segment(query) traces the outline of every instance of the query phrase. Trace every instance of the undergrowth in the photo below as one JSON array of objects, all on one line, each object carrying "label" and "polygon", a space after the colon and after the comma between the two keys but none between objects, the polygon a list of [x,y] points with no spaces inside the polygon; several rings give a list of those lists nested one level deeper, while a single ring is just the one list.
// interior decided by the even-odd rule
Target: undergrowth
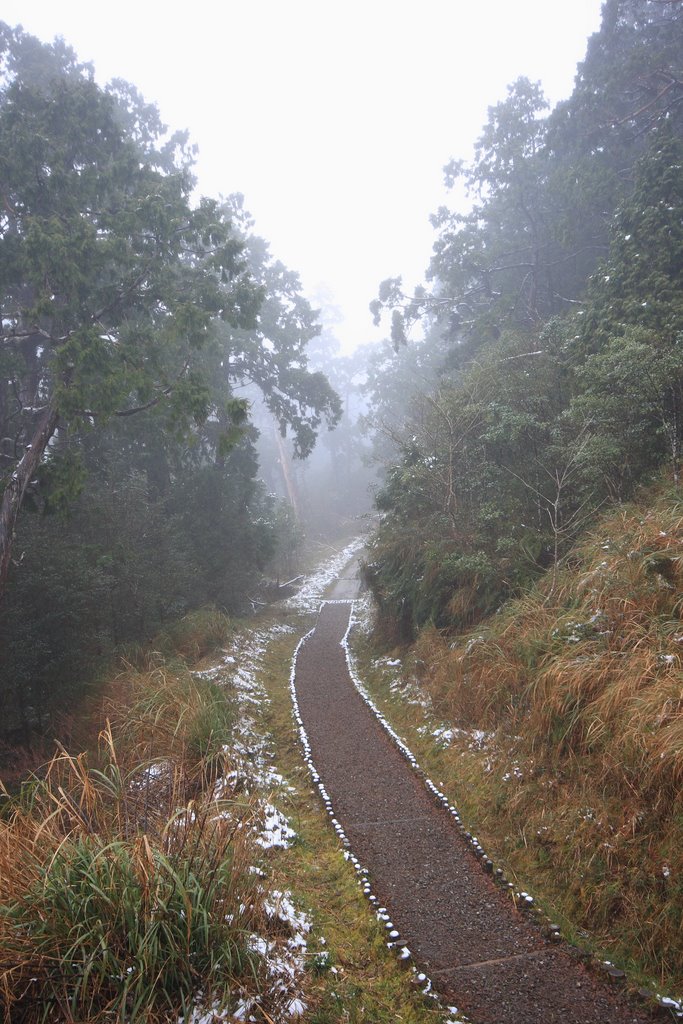
[{"label": "undergrowth", "polygon": [[[394,721],[406,729],[422,758],[460,804],[471,826],[522,884],[544,898],[581,945],[593,943],[650,984],[683,990],[683,691],[683,505],[677,493],[666,492],[607,516],[551,577],[464,636],[455,637],[427,627],[404,658],[404,680],[391,686],[384,659],[372,670],[367,649],[364,666]],[[435,726],[450,727],[447,742],[434,749]],[[430,728],[426,728],[421,698],[427,697]]]},{"label": "undergrowth", "polygon": [[[229,770],[229,743],[234,712],[226,695],[210,683],[193,679],[176,652],[170,662],[154,652],[138,668],[129,663],[109,687],[109,697],[101,712],[109,717],[96,751],[74,755],[61,748],[45,769],[28,780],[17,798],[6,793],[0,828],[0,1002],[5,1020],[30,1024],[35,1021],[174,1021],[197,1004],[234,1005],[245,982],[255,988],[259,966],[246,938],[262,924],[250,863],[251,852],[245,826],[254,808],[235,799],[215,801],[212,783]],[[216,619],[212,616],[210,640],[203,640],[207,621],[186,621],[179,632],[181,652],[207,651],[215,636]],[[224,619],[221,637],[225,639],[229,625]]]}]

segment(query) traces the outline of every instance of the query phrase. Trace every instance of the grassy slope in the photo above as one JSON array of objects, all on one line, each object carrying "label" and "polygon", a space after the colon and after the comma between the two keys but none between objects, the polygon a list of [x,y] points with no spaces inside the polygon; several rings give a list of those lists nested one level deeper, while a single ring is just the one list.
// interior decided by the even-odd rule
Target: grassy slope
[{"label": "grassy slope", "polygon": [[236,709],[217,685],[193,678],[185,659],[228,639],[233,628],[224,615],[203,611],[180,624],[173,638],[165,637],[166,653],[150,651],[111,680],[101,705],[88,711],[103,726],[98,750],[71,754],[64,748],[11,799],[6,793],[0,823],[0,1006],[14,1022],[126,1019],[149,1022],[174,1019],[194,1004],[198,988],[220,1000],[238,999],[241,987],[259,974],[246,936],[260,926],[256,885],[248,870],[252,854],[247,826],[257,809],[229,795],[218,805],[213,796],[214,782],[231,768],[228,751]]},{"label": "grassy slope", "polygon": [[[683,685],[683,502],[678,494],[658,493],[650,499],[607,516],[574,552],[554,581],[549,579],[466,636],[454,640],[427,628],[410,652],[400,652],[402,668],[391,657],[379,658],[368,635],[357,641],[362,670],[388,716],[402,732],[430,774],[460,806],[466,822],[508,874],[536,895],[572,938],[627,968],[638,982],[680,993],[683,989]],[[434,729],[445,726],[454,730],[447,744],[435,742]]]}]

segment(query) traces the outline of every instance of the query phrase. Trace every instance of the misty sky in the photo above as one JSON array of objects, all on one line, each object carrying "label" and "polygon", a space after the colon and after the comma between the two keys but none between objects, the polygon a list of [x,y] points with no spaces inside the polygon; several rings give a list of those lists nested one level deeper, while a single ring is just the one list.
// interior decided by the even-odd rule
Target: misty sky
[{"label": "misty sky", "polygon": [[410,0],[224,0],[220,6],[201,0],[177,7],[147,0],[122,0],[109,4],[63,0],[4,0],[0,17],[48,41],[61,34],[84,60],[93,60],[99,81],[126,77],[157,105],[172,128],[188,128],[199,149],[198,172],[200,191],[213,196],[239,191],[275,255],[300,274],[306,293],[315,300],[323,288],[344,314],[344,322],[334,329],[347,349],[378,336],[366,311],[381,279],[402,274],[412,287],[423,275],[433,243],[428,217],[445,199],[441,168],[451,157],[467,157],[486,117],[487,107],[505,97],[507,85],[520,75],[541,81],[552,103],[570,94],[577,61],[583,58],[587,37],[599,27],[600,0]]}]

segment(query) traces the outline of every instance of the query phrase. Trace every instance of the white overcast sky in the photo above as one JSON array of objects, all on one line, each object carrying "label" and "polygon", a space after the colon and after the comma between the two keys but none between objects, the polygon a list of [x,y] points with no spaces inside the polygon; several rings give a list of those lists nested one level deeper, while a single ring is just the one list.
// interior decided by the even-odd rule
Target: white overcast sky
[{"label": "white overcast sky", "polygon": [[521,74],[541,82],[552,104],[570,94],[577,63],[584,57],[587,37],[599,27],[601,0],[221,0],[176,3],[151,0],[3,0],[0,17],[48,41],[61,34],[82,59],[93,61],[99,81],[121,76],[137,86],[172,128],[188,128],[200,151],[197,170],[201,192],[214,196],[240,191],[256,220],[256,230],[271,243],[272,253],[301,275],[305,292],[313,298],[323,287],[343,312],[344,322],[335,328],[346,350],[376,337],[367,309],[381,279],[402,274],[411,287],[420,280],[429,260],[433,238],[428,217],[445,199],[441,168],[451,157],[468,157],[491,105],[506,97],[506,86]]}]

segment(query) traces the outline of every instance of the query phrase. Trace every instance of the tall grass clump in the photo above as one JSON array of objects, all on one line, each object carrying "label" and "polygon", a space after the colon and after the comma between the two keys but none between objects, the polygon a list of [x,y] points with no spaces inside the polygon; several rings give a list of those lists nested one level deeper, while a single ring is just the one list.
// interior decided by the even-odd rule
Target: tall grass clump
[{"label": "tall grass clump", "polygon": [[[109,1020],[148,1021],[165,1020],[190,1007],[199,990],[215,985],[210,997],[225,1005],[238,978],[254,972],[245,941],[248,929],[249,881],[236,817],[217,804],[181,803],[173,813],[154,805],[154,814],[145,816],[146,832],[134,827],[129,796],[141,784],[139,772],[121,777],[120,768],[89,769],[85,758],[59,754],[48,767],[46,777],[30,784],[13,812],[0,825],[0,982],[6,1020]],[[172,806],[182,794],[175,789],[167,805]]]},{"label": "tall grass clump", "polygon": [[213,606],[206,606],[190,613],[168,626],[157,638],[157,643],[165,653],[172,653],[193,663],[227,642],[234,629],[232,621],[226,613]]},{"label": "tall grass clump", "polygon": [[234,705],[226,699],[225,692],[209,678],[198,678],[181,665],[174,665],[172,669],[153,654],[144,665],[137,669],[128,663],[116,678],[104,704],[106,714],[118,736],[117,747],[125,750],[128,761],[142,763],[170,757],[189,790],[204,786],[226,772],[235,714]]},{"label": "tall grass clump", "polygon": [[112,683],[105,708],[111,719],[101,734],[98,752],[73,756],[62,747],[45,769],[25,784],[18,798],[7,795],[0,825],[0,1003],[6,1022],[174,1021],[197,1006],[235,1007],[243,986],[257,988],[258,958],[249,949],[249,934],[258,928],[254,877],[247,868],[253,856],[246,826],[255,812],[250,803],[215,799],[215,781],[230,770],[230,741],[234,712],[225,694],[207,678],[197,678],[177,664],[172,671],[158,654],[136,669],[130,663]]}]

